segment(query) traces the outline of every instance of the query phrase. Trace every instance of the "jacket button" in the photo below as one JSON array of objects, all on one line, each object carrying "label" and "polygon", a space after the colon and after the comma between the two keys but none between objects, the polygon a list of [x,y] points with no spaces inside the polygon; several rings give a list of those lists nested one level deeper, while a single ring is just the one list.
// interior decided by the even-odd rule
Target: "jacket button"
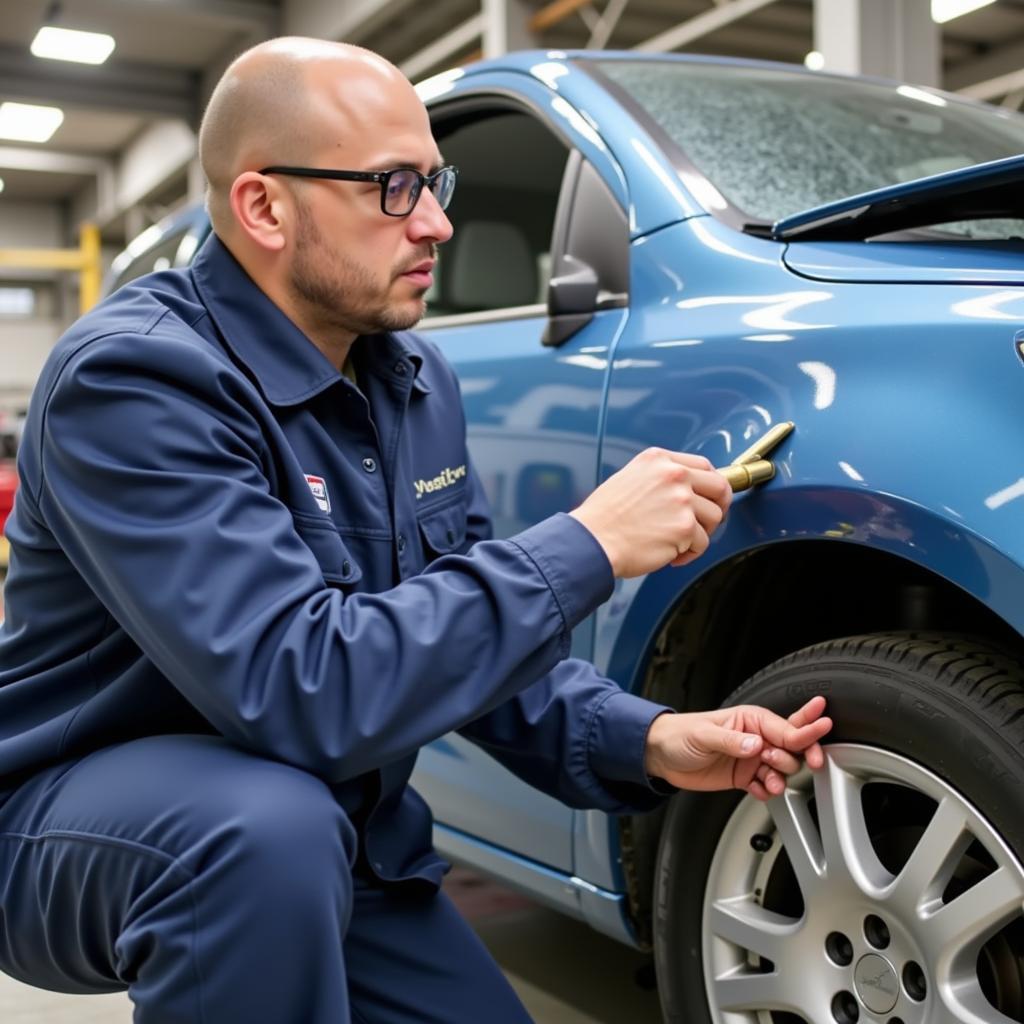
[{"label": "jacket button", "polygon": [[362,465],[365,471],[369,473],[372,473],[376,471],[376,463],[373,458],[367,457],[362,460]]},{"label": "jacket button", "polygon": [[407,368],[404,362],[399,361],[395,364],[394,369],[395,372],[400,375],[405,375]]},{"label": "jacket button", "polygon": [[399,553],[404,553],[406,546],[406,539],[405,535],[400,533],[397,537],[397,549]]},{"label": "jacket button", "polygon": [[348,560],[344,560],[341,567],[342,571],[342,575],[346,577],[350,575],[352,570],[351,564]]}]

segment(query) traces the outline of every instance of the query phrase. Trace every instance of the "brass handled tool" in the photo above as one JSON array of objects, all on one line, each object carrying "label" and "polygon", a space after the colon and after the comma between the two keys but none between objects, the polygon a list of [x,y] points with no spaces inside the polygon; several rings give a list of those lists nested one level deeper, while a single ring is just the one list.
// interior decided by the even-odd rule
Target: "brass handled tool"
[{"label": "brass handled tool", "polygon": [[734,493],[742,491],[773,478],[776,472],[774,464],[765,457],[794,430],[794,423],[788,421],[777,424],[769,430],[751,446],[734,459],[730,465],[718,468],[718,472],[726,476]]}]

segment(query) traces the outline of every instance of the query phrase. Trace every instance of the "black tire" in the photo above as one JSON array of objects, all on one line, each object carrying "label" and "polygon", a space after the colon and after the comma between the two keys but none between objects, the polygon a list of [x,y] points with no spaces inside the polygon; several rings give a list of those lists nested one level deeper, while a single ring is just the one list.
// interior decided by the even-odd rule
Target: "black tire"
[{"label": "black tire", "polygon": [[[925,768],[991,828],[964,855],[943,897],[950,900],[993,869],[986,850],[999,848],[1011,860],[1024,861],[1024,664],[985,643],[968,638],[923,634],[884,634],[849,638],[813,646],[779,660],[750,679],[730,697],[726,704],[757,703],[787,714],[817,692],[825,695],[835,724],[827,742],[834,760],[842,756],[887,759],[892,765]],[[661,835],[655,876],[654,925],[655,964],[666,1024],[714,1024],[767,1021],[777,1024],[797,1024],[806,1014],[778,1008],[724,1012],[705,981],[719,946],[709,945],[705,914],[724,883],[716,865],[735,862],[724,851],[753,849],[781,838],[736,832],[736,822],[754,821],[755,802],[736,793],[710,795],[681,793],[672,800]],[[885,863],[895,876],[938,805],[910,787],[894,784],[868,787],[862,803],[875,853],[885,850]],[[1024,1021],[1024,920],[1023,916],[1003,926],[978,957],[978,985],[1004,1016],[998,1020]],[[753,890],[765,907],[799,919],[805,905],[786,853],[776,857],[763,891]],[[859,1020],[920,1020],[928,1007],[915,1002],[903,1016],[903,1003],[874,1017],[860,1004]],[[866,973],[850,980],[856,998],[878,996],[864,988]],[[910,998],[895,979],[900,972],[892,953],[896,999]],[[805,1024],[831,1024],[837,1011],[821,1014]],[[849,926],[862,946],[865,941],[858,916]],[[771,960],[759,967],[755,957],[751,970],[780,971]],[[866,972],[872,950],[872,943],[861,954]],[[815,970],[803,949],[802,970]],[[939,998],[937,984],[925,998]],[[794,787],[811,785],[809,774]]]}]

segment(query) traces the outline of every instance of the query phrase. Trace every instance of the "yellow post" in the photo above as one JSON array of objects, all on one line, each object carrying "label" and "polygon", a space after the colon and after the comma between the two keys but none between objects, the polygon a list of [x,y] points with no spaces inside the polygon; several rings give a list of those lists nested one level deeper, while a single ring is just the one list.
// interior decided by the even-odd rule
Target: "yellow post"
[{"label": "yellow post", "polygon": [[101,280],[101,261],[100,232],[97,225],[85,222],[80,229],[80,249],[82,262],[80,272],[80,312],[84,314],[98,302],[100,296]]},{"label": "yellow post", "polygon": [[81,226],[79,249],[0,249],[0,267],[15,267],[23,269],[76,270],[80,276],[80,312],[85,312],[98,302],[101,284],[101,265],[100,232],[96,225],[87,223]]},{"label": "yellow post", "polygon": [[81,251],[77,249],[0,249],[0,267],[14,267],[26,269],[65,270],[80,270],[82,263]]}]

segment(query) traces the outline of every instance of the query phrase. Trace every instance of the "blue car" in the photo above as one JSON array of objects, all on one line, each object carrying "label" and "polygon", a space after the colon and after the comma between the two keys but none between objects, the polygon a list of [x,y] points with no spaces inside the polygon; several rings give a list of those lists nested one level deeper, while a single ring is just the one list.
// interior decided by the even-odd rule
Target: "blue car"
[{"label": "blue car", "polygon": [[[442,250],[424,329],[459,371],[473,455],[502,536],[577,504],[594,486],[648,445],[698,452],[724,467],[782,422],[796,427],[772,454],[775,478],[740,494],[708,553],[694,564],[626,582],[574,636],[574,655],[587,657],[625,689],[689,710],[748,700],[789,712],[813,693],[825,693],[836,722],[824,771],[795,776],[786,794],[764,804],[736,795],[677,794],[658,814],[622,819],[570,809],[530,789],[461,738],[448,736],[422,752],[414,783],[434,807],[438,848],[629,944],[653,949],[665,1020],[679,1024],[1024,1022],[1024,165],[1024,117],[929,89],[764,63],[633,53],[532,51],[455,70],[421,84],[444,159],[460,168],[452,240]],[[158,231],[161,258],[186,263],[208,225],[194,210]],[[118,266],[122,279],[153,268],[155,248],[139,245]]]}]

